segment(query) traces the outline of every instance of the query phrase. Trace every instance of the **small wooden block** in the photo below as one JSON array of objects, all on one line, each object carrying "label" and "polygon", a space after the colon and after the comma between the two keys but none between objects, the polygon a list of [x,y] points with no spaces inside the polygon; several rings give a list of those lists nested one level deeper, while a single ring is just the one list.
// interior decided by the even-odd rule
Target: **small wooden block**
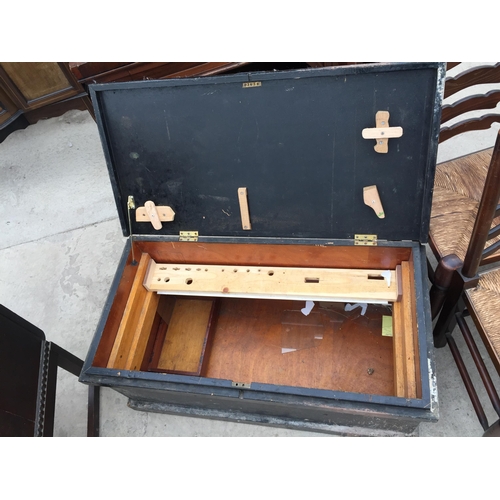
[{"label": "small wooden block", "polygon": [[243,230],[251,230],[251,225],[248,205],[247,192],[247,187],[239,187],[238,190],[238,196],[240,208],[242,227]]},{"label": "small wooden block", "polygon": [[389,119],[390,115],[388,111],[378,111],[376,114],[376,128],[367,128],[362,130],[362,137],[365,139],[376,139],[375,151],[379,153],[388,153],[388,139],[401,137],[403,135],[403,131],[402,127],[389,127]]},{"label": "small wooden block", "polygon": [[385,214],[379,195],[376,185],[371,185],[373,186],[368,186],[363,188],[363,193],[364,203],[372,208],[376,214],[380,218],[385,218]]},{"label": "small wooden block", "polygon": [[[151,222],[154,228],[158,230],[162,228],[161,222],[168,222],[173,221],[175,217],[175,213],[170,206],[157,206],[151,201],[147,201],[144,207],[138,207],[136,210],[136,222]],[[150,214],[154,214],[152,218]]]},{"label": "small wooden block", "polygon": [[162,225],[157,211],[154,202],[150,201],[147,201],[144,207],[148,216],[149,219],[155,229],[158,230],[162,228]]}]

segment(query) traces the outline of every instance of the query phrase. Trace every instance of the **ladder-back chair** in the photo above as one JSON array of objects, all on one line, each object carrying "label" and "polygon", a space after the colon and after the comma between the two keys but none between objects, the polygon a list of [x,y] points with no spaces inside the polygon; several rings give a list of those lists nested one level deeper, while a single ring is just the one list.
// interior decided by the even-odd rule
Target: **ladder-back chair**
[{"label": "ladder-back chair", "polygon": [[[464,317],[470,313],[496,369],[500,372],[500,268],[491,266],[500,260],[500,133],[493,148],[471,154],[437,166],[430,229],[430,246],[438,262],[435,272],[429,272],[433,285],[431,289],[431,306],[433,318],[438,318],[434,330],[434,342],[436,347],[449,346],[486,436],[500,432],[499,422],[490,427],[466,367],[451,333],[457,324],[461,331],[495,410],[500,417],[500,400],[490,376]],[[479,109],[495,107],[500,100],[500,88],[482,95],[474,95],[459,101],[451,108],[444,105],[440,141],[470,130],[489,128],[493,122],[500,122],[500,113],[492,113],[464,121],[450,127],[445,122],[463,112]],[[451,82],[452,91],[464,89],[466,80],[473,84],[500,82],[500,64],[470,71],[459,88],[456,82],[465,77],[460,75]],[[490,265],[487,271],[478,274],[486,265]],[[446,91],[447,79],[445,89],[445,96],[450,95],[450,90]]]}]

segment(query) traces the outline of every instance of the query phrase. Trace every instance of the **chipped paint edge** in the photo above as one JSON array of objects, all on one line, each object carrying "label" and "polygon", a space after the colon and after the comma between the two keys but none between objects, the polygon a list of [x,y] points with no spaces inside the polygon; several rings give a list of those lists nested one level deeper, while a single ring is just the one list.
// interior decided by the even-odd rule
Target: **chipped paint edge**
[{"label": "chipped paint edge", "polygon": [[434,368],[432,360],[428,357],[428,371],[429,377],[430,399],[430,408],[432,412],[436,412],[436,415],[439,419],[438,396],[438,391],[436,374]]}]

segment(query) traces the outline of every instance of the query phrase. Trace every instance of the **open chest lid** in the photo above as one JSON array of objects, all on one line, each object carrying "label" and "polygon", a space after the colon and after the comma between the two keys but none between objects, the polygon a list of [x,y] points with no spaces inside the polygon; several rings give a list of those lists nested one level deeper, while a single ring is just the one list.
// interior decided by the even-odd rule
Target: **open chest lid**
[{"label": "open chest lid", "polygon": [[[200,78],[90,85],[99,131],[124,234],[129,235],[127,199],[132,195],[137,209],[149,201],[173,208],[176,217],[157,231],[149,222],[137,222],[133,209],[130,214],[132,233],[136,235],[179,235],[180,231],[198,231],[199,235],[236,238],[255,237],[353,239],[355,234],[374,234],[380,239],[393,241],[408,240],[427,242],[445,70],[442,63],[398,63],[361,65],[267,73],[254,73]],[[246,187],[251,230],[243,230],[238,190]],[[376,186],[384,217],[364,199],[365,188]],[[386,125],[387,153],[376,152],[374,146],[380,142]],[[380,111],[390,112],[388,125],[381,118]]]}]

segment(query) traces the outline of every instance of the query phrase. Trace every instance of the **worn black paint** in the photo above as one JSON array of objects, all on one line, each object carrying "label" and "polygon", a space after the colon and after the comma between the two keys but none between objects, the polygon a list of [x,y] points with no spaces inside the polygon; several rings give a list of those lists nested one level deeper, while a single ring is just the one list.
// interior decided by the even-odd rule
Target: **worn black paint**
[{"label": "worn black paint", "polygon": [[[91,92],[124,233],[128,234],[126,207],[128,195],[133,195],[138,207],[148,200],[172,206],[176,213],[175,221],[164,225],[157,233],[149,223],[131,223],[134,234],[177,234],[181,230],[198,230],[201,235],[351,239],[355,233],[377,234],[380,239],[426,241],[432,184],[428,182],[434,173],[437,134],[434,113],[438,73],[434,64],[330,68],[178,80],[94,85]],[[398,139],[389,139],[389,154],[374,153],[375,141],[361,138],[362,128],[375,127],[375,112],[386,109],[391,113],[390,125],[403,127],[404,135]],[[386,215],[386,219],[378,219],[373,210],[363,204],[363,187],[377,184]],[[252,233],[241,230],[237,191],[240,186],[247,187],[252,224]],[[242,88],[245,81],[262,81],[262,87]]]}]

